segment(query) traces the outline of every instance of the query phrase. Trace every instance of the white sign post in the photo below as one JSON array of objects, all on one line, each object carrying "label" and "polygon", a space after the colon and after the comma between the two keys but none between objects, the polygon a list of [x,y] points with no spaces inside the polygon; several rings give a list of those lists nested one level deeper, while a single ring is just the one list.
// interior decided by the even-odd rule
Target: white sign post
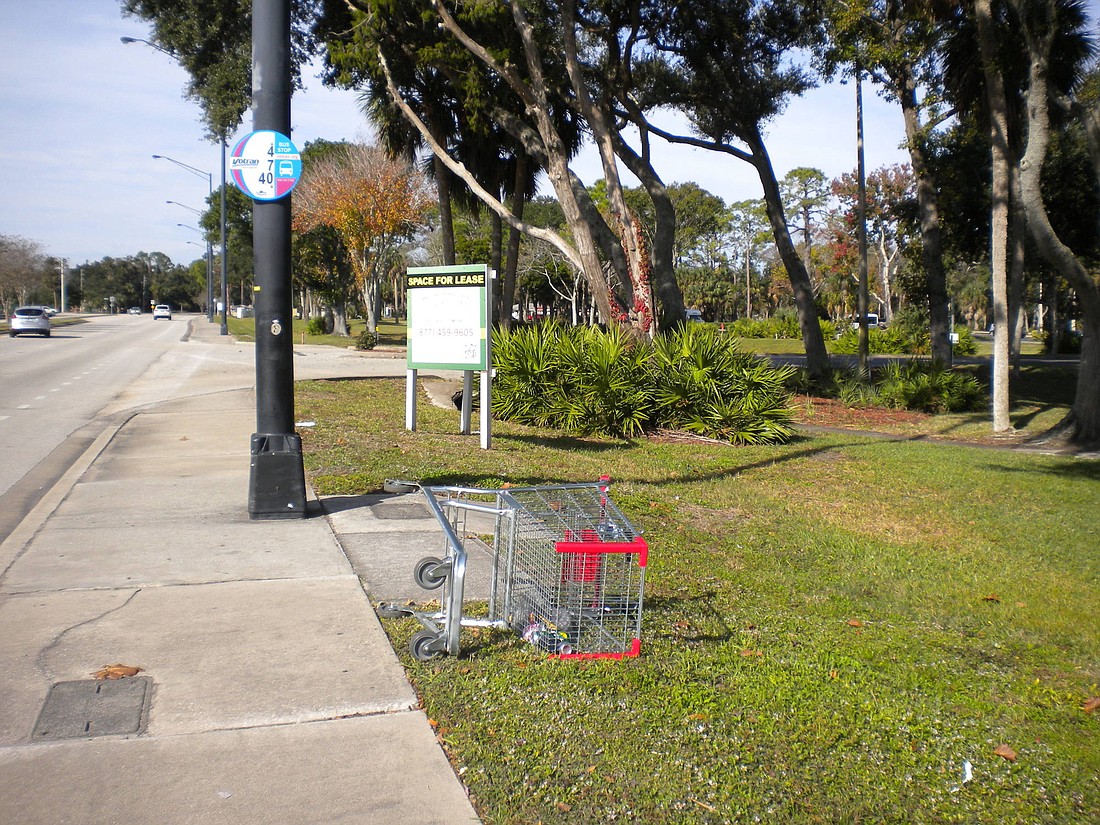
[{"label": "white sign post", "polygon": [[471,433],[472,381],[474,371],[481,373],[480,425],[482,449],[490,448],[491,372],[491,274],[486,264],[439,267],[416,267],[407,269],[407,342],[406,428],[411,431],[416,429],[416,376],[419,369],[461,370],[463,374],[463,397],[460,424],[462,434]]}]

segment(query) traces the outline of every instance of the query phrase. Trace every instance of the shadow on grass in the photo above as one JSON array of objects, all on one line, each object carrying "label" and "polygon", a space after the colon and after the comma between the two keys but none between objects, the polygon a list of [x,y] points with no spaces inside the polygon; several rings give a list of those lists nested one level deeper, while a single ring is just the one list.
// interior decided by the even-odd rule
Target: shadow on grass
[{"label": "shadow on grass", "polygon": [[998,472],[1056,476],[1060,478],[1070,478],[1095,481],[1100,481],[1100,462],[1074,460],[1048,465],[1032,465],[1021,467],[1006,466],[997,464],[985,464],[982,468]]},{"label": "shadow on grass", "polygon": [[651,638],[668,639],[683,643],[723,643],[733,638],[734,633],[716,604],[718,595],[716,591],[710,591],[694,596],[646,596],[643,608],[645,619],[644,634]]},{"label": "shadow on grass", "polygon": [[582,449],[586,452],[599,453],[629,449],[635,446],[635,442],[629,439],[593,441],[579,436],[562,435],[558,436],[510,435],[500,437],[532,446],[560,450],[575,450]]}]

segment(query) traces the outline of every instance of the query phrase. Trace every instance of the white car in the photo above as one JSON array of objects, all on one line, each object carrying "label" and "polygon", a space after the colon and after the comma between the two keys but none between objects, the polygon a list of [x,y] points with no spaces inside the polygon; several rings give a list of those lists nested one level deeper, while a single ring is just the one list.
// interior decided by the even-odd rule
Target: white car
[{"label": "white car", "polygon": [[154,320],[162,318],[169,320],[172,318],[172,313],[170,307],[167,305],[161,304],[155,306],[152,315]]},{"label": "white car", "polygon": [[41,306],[23,306],[15,309],[10,319],[9,328],[9,337],[15,337],[22,334],[36,334],[46,337],[50,337],[51,331],[49,316]]}]

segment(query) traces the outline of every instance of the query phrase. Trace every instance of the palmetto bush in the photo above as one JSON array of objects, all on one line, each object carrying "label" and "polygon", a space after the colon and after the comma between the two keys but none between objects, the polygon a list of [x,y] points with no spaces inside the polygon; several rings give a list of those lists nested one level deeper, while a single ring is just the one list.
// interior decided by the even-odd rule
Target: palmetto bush
[{"label": "palmetto bush", "polygon": [[[886,329],[872,328],[868,330],[868,353],[873,354],[903,354],[914,351],[914,347],[918,347],[901,328],[890,327]],[[859,335],[858,331],[848,327],[834,343],[831,351],[840,354],[858,354]]]},{"label": "palmetto bush", "polygon": [[879,405],[903,409],[916,410],[929,413],[974,411],[983,409],[987,403],[986,392],[981,383],[972,375],[950,369],[937,362],[910,361],[905,363],[893,363],[885,367],[878,382]]},{"label": "palmetto bush", "polygon": [[662,425],[736,443],[755,444],[783,443],[792,436],[790,398],[785,382],[795,373],[794,367],[773,367],[766,360],[742,353],[732,338],[721,335],[711,327],[685,325],[670,333],[657,337],[653,345],[652,365],[655,385],[656,418]]},{"label": "palmetto bush", "polygon": [[520,327],[509,332],[494,330],[493,355],[495,370],[493,394],[493,414],[500,418],[525,424],[586,433],[599,433],[628,437],[642,434],[650,425],[652,410],[652,387],[647,368],[648,355],[646,346],[632,341],[621,331],[604,332],[591,327],[568,327],[551,322],[527,327]]},{"label": "palmetto bush", "polygon": [[560,411],[554,416],[554,425],[560,428],[587,434],[596,433],[630,437],[641,435],[650,426],[653,412],[653,388],[648,375],[649,346],[632,339],[619,327],[604,331],[594,327],[568,327],[559,338],[559,360],[562,389],[555,402]]},{"label": "palmetto bush", "polygon": [[532,326],[522,326],[507,332],[500,330],[494,330],[492,348],[495,371],[492,397],[493,413],[500,418],[531,426],[554,426],[552,411],[561,404],[555,403],[564,391],[559,362],[559,340],[565,329],[554,322]]},{"label": "palmetto bush", "polygon": [[569,328],[554,323],[494,332],[495,379],[492,411],[498,418],[577,432],[633,437],[658,427],[675,428],[736,443],[782,443],[792,436],[790,395],[783,385],[793,368],[774,368],[765,361],[740,352],[732,339],[722,336],[710,325],[688,325],[651,343],[637,341],[619,330],[604,331],[590,327]]}]

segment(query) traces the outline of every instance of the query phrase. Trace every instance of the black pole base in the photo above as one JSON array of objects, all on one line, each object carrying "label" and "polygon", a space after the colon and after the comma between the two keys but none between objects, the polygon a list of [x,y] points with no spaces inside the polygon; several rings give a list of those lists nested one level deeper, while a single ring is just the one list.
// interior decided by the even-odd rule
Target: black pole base
[{"label": "black pole base", "polygon": [[291,519],[306,517],[306,498],[301,439],[296,433],[279,433],[275,434],[253,434],[251,438],[251,465],[248,510],[250,518],[256,520]]}]

